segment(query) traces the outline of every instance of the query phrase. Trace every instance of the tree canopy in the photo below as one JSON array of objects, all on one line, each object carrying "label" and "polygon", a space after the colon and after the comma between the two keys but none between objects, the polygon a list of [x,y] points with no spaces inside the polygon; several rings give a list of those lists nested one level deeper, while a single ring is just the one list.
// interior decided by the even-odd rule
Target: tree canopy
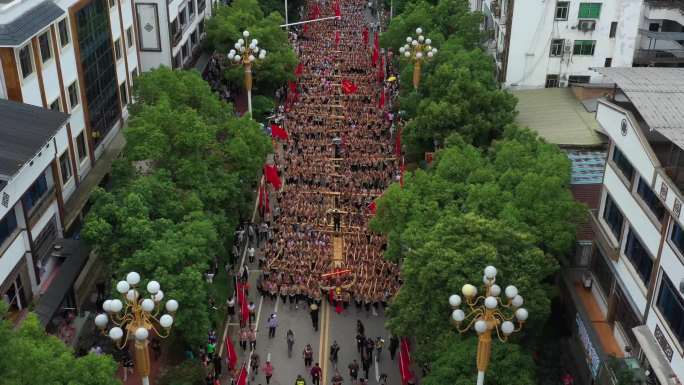
[{"label": "tree canopy", "polygon": [[2,383],[8,385],[56,384],[81,385],[117,385],[122,383],[115,376],[117,365],[110,356],[91,354],[81,357],[75,357],[72,350],[57,338],[46,334],[35,314],[30,313],[16,331],[10,321],[5,319],[6,305],[0,301],[0,358],[0,373],[2,373]]},{"label": "tree canopy", "polygon": [[[267,54],[265,60],[258,60],[254,68],[254,82],[255,92],[262,95],[272,96],[276,89],[295,77],[293,73],[298,60],[288,40],[288,35],[284,28],[280,27],[284,20],[280,13],[275,11],[265,14],[258,0],[235,0],[229,5],[219,5],[216,9],[216,13],[207,22],[206,30],[207,36],[206,40],[209,48],[223,54],[227,53],[242,36],[243,30],[249,30],[251,36],[246,40],[257,39],[259,47],[266,50]],[[224,77],[228,82],[243,88],[244,70],[241,66],[236,66],[225,63],[224,67]]]},{"label": "tree canopy", "polygon": [[224,260],[236,226],[242,217],[246,217],[252,197],[252,187],[271,147],[270,140],[252,120],[235,118],[231,106],[219,100],[196,72],[176,71],[162,68],[145,74],[137,80],[134,95],[137,102],[125,133],[127,141],[122,160],[115,164],[111,191],[98,190],[92,195],[93,206],[86,219],[82,236],[109,261],[114,276],[123,278],[128,271],[138,271],[145,280],[156,279],[161,283],[166,296],[176,298],[181,305],[175,324],[177,336],[192,344],[202,344],[210,327],[209,290],[204,275],[217,260]]},{"label": "tree canopy", "polygon": [[[389,236],[385,257],[402,264],[403,285],[389,307],[387,325],[394,334],[415,336],[418,343],[417,358],[434,363],[446,347],[444,341],[461,344],[450,323],[450,308],[447,302],[449,295],[459,292],[463,284],[470,283],[481,286],[484,266],[491,264],[499,269],[497,280],[500,285],[515,285],[525,299],[525,306],[532,315],[523,335],[533,336],[549,316],[551,300],[555,293],[552,278],[559,266],[554,256],[567,252],[574,239],[575,226],[583,214],[582,206],[574,201],[568,189],[570,162],[556,146],[545,143],[529,130],[512,127],[488,148],[482,149],[466,143],[458,134],[445,141],[446,147],[438,152],[433,167],[428,170],[418,170],[404,177],[404,188],[393,184],[377,202],[377,213],[371,222],[371,228]],[[455,376],[456,370],[438,369]],[[524,374],[519,383],[529,383]],[[505,382],[503,377],[495,381]]]}]

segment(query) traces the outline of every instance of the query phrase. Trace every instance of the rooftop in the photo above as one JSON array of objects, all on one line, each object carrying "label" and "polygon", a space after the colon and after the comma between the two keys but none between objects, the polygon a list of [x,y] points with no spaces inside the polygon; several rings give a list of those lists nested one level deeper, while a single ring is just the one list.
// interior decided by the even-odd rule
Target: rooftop
[{"label": "rooftop", "polygon": [[56,111],[49,110],[31,105],[0,99],[0,148],[0,177],[10,178],[26,163],[30,161],[67,121],[69,115]]},{"label": "rooftop", "polygon": [[[21,45],[33,36],[60,17],[66,12],[52,1],[44,1],[29,9],[11,21],[0,23],[0,47],[16,47]],[[0,0],[0,5],[7,4],[10,2]]]},{"label": "rooftop", "polygon": [[684,68],[642,67],[615,67],[613,68],[597,68],[596,71],[604,75],[616,84],[624,93],[642,117],[651,130],[657,131],[679,147],[684,149]]},{"label": "rooftop", "polygon": [[598,133],[600,129],[593,113],[587,111],[581,102],[577,100],[569,88],[546,88],[540,89],[511,91],[518,99],[518,115],[516,119],[519,124],[535,131],[548,142],[562,146],[600,147],[604,145],[605,141]]}]

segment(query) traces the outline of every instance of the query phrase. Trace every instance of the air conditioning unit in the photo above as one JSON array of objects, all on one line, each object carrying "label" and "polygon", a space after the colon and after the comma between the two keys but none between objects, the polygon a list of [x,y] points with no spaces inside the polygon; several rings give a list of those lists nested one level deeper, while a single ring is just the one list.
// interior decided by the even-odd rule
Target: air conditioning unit
[{"label": "air conditioning unit", "polygon": [[580,31],[586,32],[590,31],[594,31],[596,27],[596,21],[594,20],[580,20],[577,27]]}]

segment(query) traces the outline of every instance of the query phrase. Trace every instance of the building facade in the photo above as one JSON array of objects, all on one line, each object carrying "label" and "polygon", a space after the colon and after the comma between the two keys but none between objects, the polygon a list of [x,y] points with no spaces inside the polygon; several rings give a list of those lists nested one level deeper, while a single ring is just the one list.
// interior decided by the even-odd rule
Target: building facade
[{"label": "building facade", "polygon": [[614,0],[610,1],[588,0],[534,0],[530,1],[502,0],[484,0],[475,4],[485,15],[484,27],[488,34],[487,49],[495,57],[499,81],[507,88],[519,88],[565,87],[572,84],[591,83],[603,83],[603,77],[591,69],[605,67],[657,66],[684,66],[684,15],[681,11],[684,7],[681,2],[662,0]]},{"label": "building facade", "polygon": [[[138,36],[132,0],[0,0],[0,113],[6,118],[0,125],[0,163],[9,164],[0,173],[0,293],[14,312],[22,313],[32,301],[37,300],[36,311],[46,327],[60,309],[77,309],[78,301],[72,286],[88,259],[70,238],[77,238],[79,221],[91,191],[100,183],[123,146],[122,127],[127,119],[131,85],[139,72]],[[55,115],[65,117],[57,129],[47,124],[56,121]],[[35,132],[35,138],[25,138],[25,132]],[[93,282],[83,278],[92,287]]]},{"label": "building facade", "polygon": [[186,68],[192,64],[199,54],[201,46],[201,42],[205,35],[204,28],[206,19],[211,16],[213,0],[135,0],[140,46],[141,67],[144,72],[162,65],[173,68]]},{"label": "building facade", "polygon": [[595,233],[595,245],[588,269],[589,289],[595,303],[621,351],[640,360],[643,367],[648,369],[653,383],[668,385],[680,384],[684,376],[684,230],[684,219],[681,215],[684,159],[681,155],[684,149],[684,69],[664,68],[605,68],[596,70],[616,85],[616,91],[609,97],[598,101],[596,118],[609,139],[608,159],[603,179],[599,209],[593,211],[591,218]]}]

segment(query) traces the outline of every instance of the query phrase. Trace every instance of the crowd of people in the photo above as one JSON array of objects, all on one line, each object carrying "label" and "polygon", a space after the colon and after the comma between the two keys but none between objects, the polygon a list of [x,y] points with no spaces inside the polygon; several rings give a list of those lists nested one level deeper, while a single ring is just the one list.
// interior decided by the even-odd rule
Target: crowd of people
[{"label": "crowd of people", "polygon": [[[302,64],[297,80],[295,97],[289,96],[282,123],[289,136],[275,156],[275,163],[285,187],[273,194],[276,210],[268,219],[273,236],[263,248],[265,263],[258,289],[268,297],[299,306],[300,302],[318,303],[325,297],[336,305],[347,306],[354,303],[359,309],[373,310],[387,303],[401,284],[398,267],[382,258],[387,239],[368,230],[368,222],[373,214],[369,207],[398,176],[400,169],[395,150],[392,126],[394,117],[387,112],[391,102],[381,94],[393,91],[384,80],[378,81],[379,65],[386,63],[372,59],[373,38],[363,39],[366,1],[356,0],[338,4],[344,17],[334,21],[308,24],[306,28],[290,35]],[[334,15],[334,0],[323,0],[317,3],[322,17]],[[342,92],[342,82],[352,83],[355,89],[351,92]]]}]

